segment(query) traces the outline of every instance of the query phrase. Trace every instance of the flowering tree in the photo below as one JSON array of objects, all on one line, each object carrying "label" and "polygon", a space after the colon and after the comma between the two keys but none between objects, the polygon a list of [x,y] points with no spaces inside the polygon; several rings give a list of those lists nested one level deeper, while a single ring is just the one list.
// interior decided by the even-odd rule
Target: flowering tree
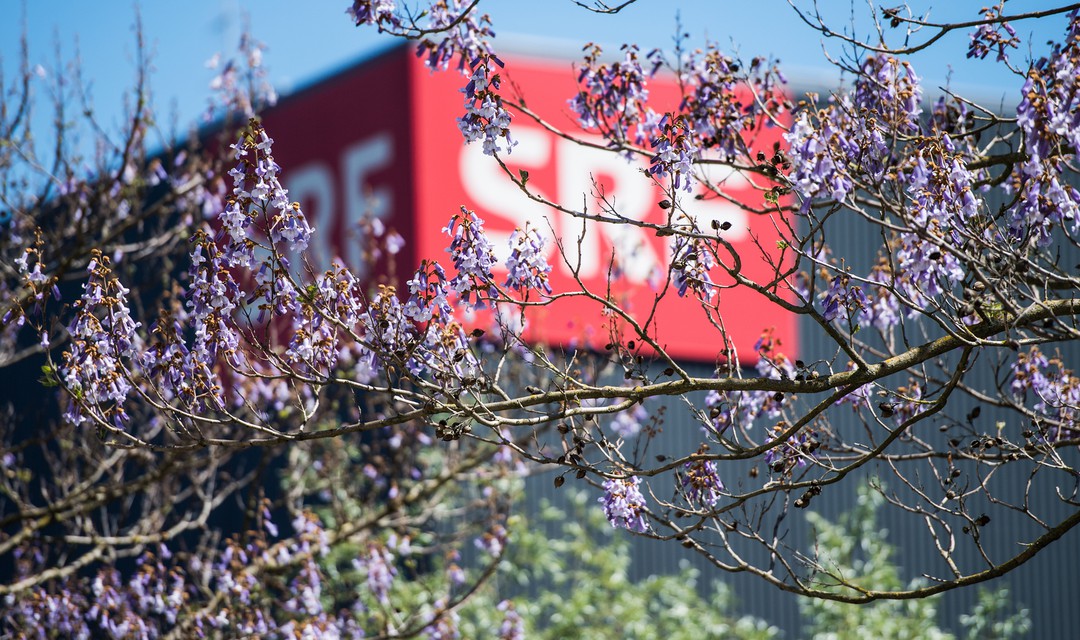
[{"label": "flowering tree", "polygon": [[[653,280],[652,308],[630,310],[609,293],[622,274],[612,261],[606,288],[553,289],[545,242],[571,265],[575,242],[527,225],[511,236],[501,268],[481,218],[464,207],[446,214],[447,263],[424,259],[404,281],[373,287],[340,262],[319,273],[303,257],[312,229],[281,183],[271,135],[255,117],[223,134],[229,147],[205,154],[195,141],[151,158],[144,149],[152,121],[140,80],[128,129],[89,172],[73,164],[61,139],[50,162],[35,155],[22,103],[0,105],[4,204],[14,212],[3,240],[4,362],[43,358],[42,383],[57,388],[64,414],[11,420],[4,437],[1,553],[11,566],[3,624],[19,630],[41,623],[63,635],[350,635],[455,637],[457,610],[490,579],[506,549],[515,477],[544,470],[602,491],[598,506],[612,526],[685,546],[722,571],[750,573],[788,592],[843,602],[919,598],[1005,575],[1075,527],[1079,384],[1068,363],[1078,329],[1075,267],[1080,193],[1069,184],[1077,133],[1080,20],[1075,6],[1011,16],[999,4],[963,24],[936,24],[899,7],[882,10],[875,41],[856,41],[801,13],[810,27],[851,44],[850,84],[827,97],[789,95],[781,71],[764,59],[736,60],[715,47],[644,54],[628,45],[615,60],[590,45],[575,71],[580,91],[565,98],[582,131],[559,131],[502,81],[503,67],[478,0],[415,6],[358,0],[347,11],[356,24],[415,41],[432,70],[462,73],[461,135],[501,164],[514,150],[514,123],[527,119],[587,146],[651,161],[644,179],[664,188],[662,223],[622,215],[613,198],[598,209],[545,198],[522,172],[504,172],[529,198],[581,221],[584,235],[604,226],[634,225],[673,240],[671,260]],[[887,504],[921,522],[941,561],[915,570],[933,579],[891,589],[868,588],[812,545],[786,537],[787,525],[820,494],[870,482],[888,476]],[[1017,107],[1005,114],[950,93],[928,103],[907,55],[959,27],[971,31],[970,57],[995,56],[1018,74]],[[725,325],[724,294],[747,289],[778,314],[795,314],[822,357],[788,353],[764,320],[754,354],[738,353]],[[729,223],[706,224],[687,210],[693,198],[729,198],[727,184],[709,177],[718,165],[755,187],[761,200],[740,204],[775,228],[780,240],[747,253],[728,241]],[[591,300],[609,340],[604,348],[529,343],[522,333],[536,310],[573,296]],[[667,350],[653,312],[686,298],[714,330],[712,375],[699,376]],[[226,64],[216,82],[234,113],[249,117],[258,109],[259,46],[248,39],[243,64]],[[680,399],[700,424],[697,443],[686,450],[646,456],[663,418],[662,398]],[[1058,17],[1065,23],[1062,39],[1026,65],[1009,58],[1019,46],[1013,22]],[[873,239],[881,251],[865,264],[830,242],[842,228]],[[649,81],[659,73],[675,74],[683,95],[664,113],[650,102]],[[520,617],[509,599],[501,605],[500,638],[521,637]],[[996,522],[1012,519],[1029,532],[1003,551]],[[754,136],[778,128],[787,144],[761,151]],[[27,100],[33,73],[25,64],[13,94]],[[584,7],[602,13],[630,9],[632,2]],[[239,504],[243,523],[215,524]],[[495,319],[485,329],[469,318],[480,309]]]}]

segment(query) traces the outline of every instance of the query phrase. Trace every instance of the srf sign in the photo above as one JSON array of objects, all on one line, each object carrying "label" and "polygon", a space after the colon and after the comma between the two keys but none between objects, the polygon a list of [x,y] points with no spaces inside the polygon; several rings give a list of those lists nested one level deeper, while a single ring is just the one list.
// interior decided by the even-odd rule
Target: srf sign
[{"label": "srf sign", "polygon": [[[613,327],[626,329],[626,322],[604,311],[604,299],[617,305],[674,357],[713,361],[724,346],[714,318],[710,320],[693,297],[679,298],[666,284],[675,238],[642,226],[590,222],[570,212],[558,211],[527,196],[493,157],[483,155],[480,145],[465,146],[455,120],[463,113],[462,76],[453,71],[432,74],[410,50],[399,48],[286,99],[265,117],[291,197],[301,202],[315,231],[311,256],[323,266],[338,257],[354,268],[365,259],[364,219],[374,217],[406,239],[404,250],[379,262],[375,279],[392,272],[403,283],[422,257],[447,262],[447,238],[440,230],[462,205],[483,217],[491,241],[505,258],[509,234],[527,224],[546,233],[553,291],[573,294],[526,311],[526,339],[552,344],[604,346]],[[573,212],[595,214],[612,209],[625,219],[662,224],[670,213],[659,203],[667,197],[660,185],[646,175],[648,156],[627,157],[556,134],[551,127],[585,142],[599,142],[578,127],[565,102],[577,92],[576,75],[569,62],[506,57],[502,74],[505,95],[518,90],[532,112],[543,116],[545,124],[517,114],[510,129],[518,144],[502,159],[512,176],[528,175],[528,190]],[[718,167],[709,174],[710,183],[723,185],[724,199],[699,189],[682,197],[682,206],[701,229],[724,228],[722,236],[742,258],[742,275],[762,282],[774,273],[761,254],[775,248],[779,236],[772,216],[747,213],[736,201],[762,209],[764,194],[739,175]],[[736,285],[717,268],[712,278],[723,286],[718,294],[719,321],[745,365],[757,361],[753,346],[763,330],[771,327],[788,355],[796,352],[796,321],[749,288]],[[649,83],[650,101],[671,108],[678,104],[678,86],[660,75]],[[754,146],[769,154],[781,135],[779,128],[756,132]]]}]

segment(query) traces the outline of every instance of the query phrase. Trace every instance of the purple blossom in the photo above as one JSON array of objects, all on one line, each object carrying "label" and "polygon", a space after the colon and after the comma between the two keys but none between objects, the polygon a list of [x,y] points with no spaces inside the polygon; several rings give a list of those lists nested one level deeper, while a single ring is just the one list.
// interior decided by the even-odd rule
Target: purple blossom
[{"label": "purple blossom", "polygon": [[[705,396],[709,422],[704,427],[707,435],[714,436],[722,435],[732,426],[749,427],[757,420],[763,418],[775,420],[781,417],[784,407],[784,395],[765,390],[741,391],[718,391],[712,390]],[[796,374],[795,368],[787,357],[776,351],[777,345],[770,331],[766,331],[756,343],[759,358],[755,368],[761,378],[777,380],[794,378]]]},{"label": "purple blossom", "polygon": [[503,613],[503,619],[500,625],[498,635],[498,640],[525,640],[525,627],[523,618],[517,613],[512,602],[508,600],[502,600],[497,606],[497,610]]},{"label": "purple blossom", "polygon": [[458,629],[459,617],[457,610],[443,611],[447,605],[445,599],[440,598],[434,602],[435,609],[440,612],[439,616],[430,623],[423,631],[423,637],[427,640],[455,640],[461,637]]},{"label": "purple blossom", "polygon": [[697,460],[685,464],[681,477],[681,485],[686,498],[691,502],[714,507],[719,500],[724,489],[724,486],[718,474],[715,462],[710,460]]},{"label": "purple blossom", "polygon": [[[853,410],[858,410],[864,407],[869,407],[871,403],[871,395],[873,391],[873,384],[866,384],[860,386],[850,393],[842,397],[835,402],[835,405],[850,404]],[[850,363],[848,369],[849,371],[856,370],[856,364]]]},{"label": "purple blossom", "polygon": [[128,290],[121,285],[111,270],[109,258],[95,250],[87,269],[91,276],[83,286],[83,294],[75,304],[76,313],[68,330],[71,337],[71,348],[65,352],[60,375],[73,398],[65,416],[72,424],[80,425],[87,421],[85,410],[91,411],[95,417],[120,429],[124,428],[129,418],[123,407],[132,387],[128,377],[127,363],[136,355],[137,330],[140,325],[131,318],[127,298]]},{"label": "purple blossom", "polygon": [[321,601],[322,589],[322,578],[318,566],[310,558],[301,564],[301,568],[289,583],[289,592],[293,596],[283,603],[283,607],[286,611],[307,616],[318,616],[324,612]]},{"label": "purple blossom", "polygon": [[852,91],[835,96],[827,107],[818,111],[804,111],[799,114],[792,129],[785,137],[790,147],[789,153],[793,169],[790,175],[792,186],[802,200],[802,212],[808,211],[814,199],[841,202],[850,194],[859,180],[878,182],[897,161],[886,140],[916,134],[919,130],[921,89],[918,80],[909,64],[889,56],[871,56],[864,62]]},{"label": "purple blossom", "polygon": [[927,402],[923,401],[924,393],[923,386],[917,382],[913,381],[907,386],[902,386],[897,388],[897,401],[893,407],[895,414],[895,418],[898,423],[903,423],[910,420],[919,414],[925,411]]},{"label": "purple blossom", "polygon": [[353,20],[356,25],[370,25],[377,26],[380,31],[400,26],[400,20],[395,16],[396,3],[392,0],[354,0],[352,6],[345,11]]},{"label": "purple blossom", "polygon": [[458,121],[458,126],[468,144],[479,139],[483,141],[483,152],[489,156],[503,150],[510,154],[516,142],[511,138],[509,130],[511,115],[503,106],[501,97],[497,92],[500,87],[500,77],[491,65],[504,66],[497,57],[485,55],[471,61],[472,73],[469,83],[461,90],[465,97],[464,103],[465,113]]},{"label": "purple blossom", "polygon": [[373,363],[376,367],[383,363],[384,354],[400,355],[409,352],[417,338],[415,324],[405,315],[403,306],[397,296],[393,287],[380,285],[377,294],[362,317],[360,323],[364,329],[362,338],[372,353]]},{"label": "purple blossom", "polygon": [[851,323],[859,325],[866,316],[866,312],[870,305],[870,302],[864,293],[860,285],[850,285],[850,277],[845,274],[837,274],[833,279],[829,288],[822,296],[822,316],[825,321],[831,322],[841,315]]},{"label": "purple blossom", "polygon": [[901,313],[899,300],[890,287],[895,285],[891,269],[887,261],[883,260],[874,267],[867,279],[872,282],[879,283],[874,289],[874,295],[870,306],[864,310],[865,319],[879,331],[885,331],[899,323]]},{"label": "purple blossom", "polygon": [[797,467],[803,467],[807,465],[809,460],[816,456],[816,452],[820,444],[816,432],[807,429],[803,429],[790,436],[786,440],[780,441],[781,434],[789,428],[788,423],[782,421],[773,427],[772,431],[769,435],[770,441],[774,446],[765,453],[764,460],[769,469],[775,473],[787,476]]},{"label": "purple blossom", "polygon": [[[426,64],[431,70],[446,70],[455,56],[459,59],[458,69],[464,73],[465,64],[484,56],[495,57],[489,42],[496,34],[492,31],[490,21],[485,13],[478,16],[467,0],[441,0],[432,3],[427,10],[428,20],[425,30],[440,35],[439,41],[427,38],[421,41],[417,50],[417,56],[427,55]],[[471,9],[468,15],[461,15],[467,9]]]},{"label": "purple blossom", "polygon": [[715,49],[714,44],[710,43],[705,51],[694,51],[682,66],[682,81],[690,88],[680,106],[692,123],[692,129],[699,138],[711,141],[709,148],[714,149],[719,160],[735,160],[745,147],[741,138],[743,129],[753,121],[737,94],[739,81],[734,70],[738,68],[735,62]]},{"label": "purple blossom", "polygon": [[903,233],[900,238],[900,245],[896,252],[899,270],[903,277],[898,279],[897,286],[908,299],[913,310],[929,306],[929,299],[941,296],[964,278],[965,271],[961,263],[955,255],[940,244],[923,238],[913,233]]},{"label": "purple blossom", "polygon": [[1051,441],[1075,436],[1080,429],[1080,380],[1070,369],[1066,368],[1060,357],[1048,358],[1035,346],[1025,353],[1019,353],[1010,368],[1012,377],[1010,388],[1014,400],[1021,404],[1033,399],[1031,407],[1038,416],[1050,422],[1046,437]]},{"label": "purple blossom", "polygon": [[551,266],[546,260],[544,248],[544,238],[527,223],[524,229],[515,229],[510,238],[511,252],[506,262],[508,276],[504,285],[516,291],[522,291],[527,294],[530,289],[552,294],[552,290],[548,282]]},{"label": "purple blossom", "polygon": [[674,189],[682,188],[688,192],[692,191],[694,183],[692,169],[700,151],[695,140],[695,133],[691,122],[687,116],[668,114],[659,123],[660,134],[650,140],[654,153],[648,173],[658,177],[671,176]]},{"label": "purple blossom", "polygon": [[430,321],[434,317],[438,317],[444,321],[452,316],[452,307],[448,299],[447,279],[443,268],[435,261],[423,260],[420,266],[412,278],[407,283],[410,295],[403,309],[404,315],[414,322],[422,323]]},{"label": "purple blossom", "polygon": [[508,532],[501,524],[495,524],[490,531],[486,532],[474,540],[474,544],[476,548],[494,558],[501,557],[506,547]]},{"label": "purple blossom", "polygon": [[711,279],[710,272],[716,263],[713,253],[704,239],[685,236],[680,234],[675,239],[671,268],[674,282],[679,296],[684,297],[688,291],[704,301],[711,301],[719,290]]},{"label": "purple blossom", "polygon": [[960,231],[969,231],[971,221],[978,216],[983,205],[982,200],[974,191],[975,176],[967,169],[965,159],[957,153],[949,133],[942,133],[940,137],[924,139],[916,149],[905,172],[907,180],[906,190],[910,200],[909,218],[916,228],[928,228],[945,236],[953,242],[960,242]]},{"label": "purple blossom", "polygon": [[450,281],[450,288],[456,293],[463,304],[478,309],[485,308],[485,301],[495,299],[498,295],[492,271],[495,260],[493,249],[483,230],[483,221],[473,212],[462,206],[460,214],[456,214],[442,231],[452,238],[448,251],[450,254],[457,273]]},{"label": "purple blossom", "polygon": [[634,476],[624,479],[609,479],[604,481],[603,486],[606,494],[597,500],[602,503],[605,515],[613,527],[620,527],[643,533],[649,529],[645,514],[645,500],[639,489],[640,479]]},{"label": "purple blossom", "polygon": [[457,550],[452,550],[448,555],[448,562],[446,570],[448,578],[452,586],[462,586],[466,581],[466,576],[465,572],[458,563],[461,559],[460,554]]},{"label": "purple blossom", "polygon": [[1080,148],[1080,16],[1076,10],[1069,14],[1069,29],[1064,43],[1055,44],[1049,55],[1040,59],[1030,67],[1017,108],[1017,122],[1023,135],[1023,149],[1027,154],[1027,160],[1017,165],[1008,188],[1020,196],[1008,213],[1009,234],[1013,242],[1031,237],[1040,248],[1050,244],[1052,228],[1069,223],[1072,234],[1080,230],[1080,191],[1060,181],[1062,164],[1067,158],[1068,150]]},{"label": "purple blossom", "polygon": [[643,423],[648,419],[649,415],[648,411],[640,404],[636,404],[633,408],[617,413],[611,422],[611,427],[618,437],[625,440],[637,436],[641,431],[643,427]]},{"label": "purple blossom", "polygon": [[421,342],[406,365],[414,375],[420,375],[426,371],[430,372],[434,378],[444,384],[447,392],[460,387],[462,380],[482,376],[482,369],[478,360],[470,347],[468,336],[461,325],[457,322],[440,318],[440,321],[431,323],[427,326]]},{"label": "purple blossom", "polygon": [[970,35],[970,42],[967,57],[983,59],[993,50],[997,51],[996,60],[1000,62],[1008,62],[1007,48],[1017,49],[1020,41],[1015,30],[1007,21],[999,22],[993,22],[1000,17],[1003,10],[1004,0],[992,7],[983,7],[980,11],[986,21],[978,26]]},{"label": "purple blossom", "polygon": [[312,233],[298,203],[289,201],[285,190],[278,179],[279,168],[272,155],[272,140],[261,127],[256,124],[234,146],[239,164],[230,174],[234,175],[233,197],[243,206],[256,205],[268,218],[266,222],[270,232],[270,237],[276,246],[284,245],[286,252],[300,252],[306,248]]},{"label": "purple blossom", "polygon": [[851,96],[855,114],[865,111],[867,116],[877,120],[876,126],[884,126],[886,130],[908,135],[919,131],[919,122],[922,112],[920,102],[922,93],[918,78],[908,62],[886,55],[869,56],[862,66]]},{"label": "purple blossom", "polygon": [[642,68],[638,48],[634,45],[622,45],[623,59],[614,63],[600,63],[602,52],[600,46],[590,44],[585,47],[585,59],[578,76],[579,92],[567,102],[583,128],[597,130],[614,146],[623,146],[632,139],[640,146],[657,135],[659,116],[647,106],[649,94],[646,81],[661,65],[660,50],[654,50],[645,55],[645,60],[652,65],[648,72]]},{"label": "purple blossom", "polygon": [[792,129],[785,137],[789,145],[793,168],[790,178],[794,189],[802,198],[802,212],[808,211],[813,199],[826,199],[841,202],[855,186],[844,162],[844,155],[852,156],[858,153],[857,145],[848,140],[845,125],[835,123],[831,116],[836,112],[829,110],[821,116],[820,129],[813,124],[810,114],[803,112],[797,116]]},{"label": "purple blossom", "polygon": [[716,435],[723,435],[735,421],[738,414],[739,401],[743,392],[723,392],[711,390],[706,394],[705,405],[709,413],[709,422],[705,428],[706,432]]},{"label": "purple blossom", "polygon": [[387,547],[380,545],[373,544],[369,546],[367,554],[360,558],[354,559],[353,563],[355,568],[365,574],[368,588],[380,603],[384,605],[389,605],[389,594],[394,578],[397,574],[394,557]]},{"label": "purple blossom", "polygon": [[230,111],[239,113],[246,117],[253,117],[257,111],[266,106],[273,106],[277,100],[277,94],[267,76],[266,68],[262,61],[265,44],[244,33],[241,37],[237,51],[242,57],[238,60],[228,60],[222,66],[220,54],[215,54],[206,64],[207,68],[216,70],[220,67],[220,72],[209,82],[210,89],[215,92],[216,97],[205,115],[206,120],[213,118],[215,107],[220,106]]},{"label": "purple blossom", "polygon": [[386,235],[385,244],[387,252],[392,255],[397,255],[404,247],[406,243],[405,239],[395,231],[393,231]]}]

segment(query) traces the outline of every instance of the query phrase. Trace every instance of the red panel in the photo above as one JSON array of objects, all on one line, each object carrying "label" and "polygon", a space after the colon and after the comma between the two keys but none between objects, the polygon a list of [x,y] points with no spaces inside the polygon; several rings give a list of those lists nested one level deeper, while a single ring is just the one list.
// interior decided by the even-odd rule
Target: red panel
[{"label": "red panel", "polygon": [[[479,143],[465,148],[455,119],[463,113],[461,88],[467,80],[455,72],[431,74],[416,60],[413,73],[413,129],[417,139],[415,173],[419,255],[447,262],[446,239],[439,231],[462,204],[483,218],[497,251],[505,255],[505,237],[529,220],[554,233],[574,254],[582,227],[581,221],[529,201],[503,173],[495,160],[482,154]],[[581,255],[569,257],[589,291],[618,300],[673,356],[707,361],[715,359],[723,345],[694,298],[678,298],[673,287],[652,314],[658,284],[665,281],[670,239],[657,237],[653,232],[626,225],[591,225],[581,244]],[[583,147],[553,135],[525,116],[517,115],[510,130],[520,143],[505,160],[511,171],[528,170],[530,187],[547,198],[579,210],[583,204],[596,211],[595,198],[582,195],[592,191],[594,178],[623,215],[646,221],[664,222],[666,213],[656,204],[665,197],[661,189],[640,173],[649,163],[645,158],[629,163],[611,152]],[[521,90],[530,108],[556,127],[580,135],[565,101],[577,92],[572,64],[508,58],[502,72],[504,94],[512,84]],[[792,357],[796,350],[796,319],[745,287],[722,290],[720,301],[723,324],[746,365],[757,361],[753,347],[763,330],[772,326],[784,352]],[[586,342],[602,347],[609,339],[600,303],[580,296],[528,311],[528,339],[562,344]],[[725,236],[742,256],[745,275],[760,280],[771,274],[752,238],[756,237],[762,247],[775,253],[778,235],[770,218],[750,215],[735,205],[714,200],[702,202],[686,197],[686,206],[706,229],[708,217],[733,222]],[[550,258],[554,266],[551,282],[554,292],[579,291],[568,267],[553,250]],[[679,89],[670,79],[654,79],[648,87],[654,104],[675,106]],[[731,179],[724,190],[735,199],[762,207],[763,194]],[[782,132],[774,128],[758,135],[756,147],[770,152]],[[613,258],[623,275],[607,287]],[[725,282],[714,269],[714,280]]]},{"label": "red panel", "polygon": [[414,186],[409,169],[414,146],[407,113],[410,102],[408,75],[412,64],[410,52],[402,47],[318,84],[282,101],[264,116],[265,129],[274,140],[274,156],[282,168],[282,178],[291,198],[300,201],[314,233],[308,255],[315,269],[325,269],[337,257],[356,270],[370,247],[360,229],[363,218],[378,217],[389,233],[396,230],[407,242],[395,259],[387,262],[385,254],[375,267],[380,279],[387,274],[410,274],[417,263],[415,228],[411,223],[414,206]]}]

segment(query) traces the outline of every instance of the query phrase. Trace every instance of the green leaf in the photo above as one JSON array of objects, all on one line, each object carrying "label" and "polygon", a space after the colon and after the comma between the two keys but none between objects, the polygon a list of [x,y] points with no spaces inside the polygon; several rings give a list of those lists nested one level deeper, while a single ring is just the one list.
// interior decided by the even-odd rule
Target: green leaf
[{"label": "green leaf", "polygon": [[46,364],[41,366],[41,370],[44,375],[38,380],[44,387],[49,388],[55,387],[59,385],[59,380],[57,376],[55,368],[52,365]]}]

